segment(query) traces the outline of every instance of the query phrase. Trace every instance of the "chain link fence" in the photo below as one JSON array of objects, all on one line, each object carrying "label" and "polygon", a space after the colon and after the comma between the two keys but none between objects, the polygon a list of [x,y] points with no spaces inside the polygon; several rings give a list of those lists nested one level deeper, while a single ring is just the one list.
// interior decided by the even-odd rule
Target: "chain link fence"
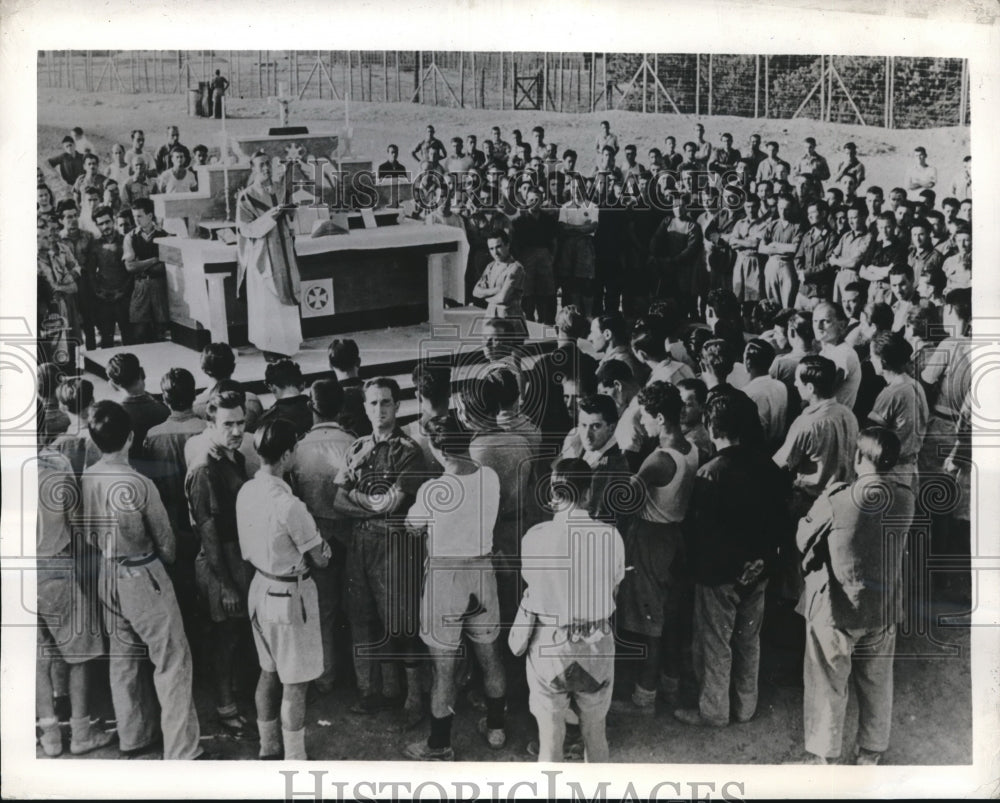
[{"label": "chain link fence", "polygon": [[970,124],[968,62],[964,59],[796,55],[381,51],[39,51],[38,60],[39,88],[69,88],[77,91],[164,94],[184,93],[209,83],[218,69],[230,82],[229,95],[243,98],[292,97],[370,102],[414,102],[429,105],[498,110],[530,108],[567,114],[616,109],[652,113],[680,113],[778,119],[804,118],[896,128],[921,128]]}]

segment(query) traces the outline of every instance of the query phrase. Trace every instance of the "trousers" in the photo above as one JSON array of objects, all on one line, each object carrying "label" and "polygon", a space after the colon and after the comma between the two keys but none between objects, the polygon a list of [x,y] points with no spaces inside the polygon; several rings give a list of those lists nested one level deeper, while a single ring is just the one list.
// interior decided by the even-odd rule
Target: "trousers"
[{"label": "trousers", "polygon": [[896,625],[870,630],[859,629],[845,630],[835,627],[827,621],[807,620],[804,671],[804,714],[805,748],[810,753],[830,759],[839,757],[842,751],[843,729],[848,697],[848,680],[853,679],[859,707],[858,746],[870,751],[883,752],[888,748],[891,724],[893,687],[893,660],[896,636]]},{"label": "trousers", "polygon": [[760,630],[764,612],[766,580],[742,592],[732,584],[713,586],[695,585],[692,655],[695,674],[699,684],[699,710],[705,720],[717,725],[729,724],[731,699],[733,717],[738,721],[748,721],[756,711],[758,696],[758,676],[760,653]]},{"label": "trousers", "polygon": [[[144,747],[154,741],[156,734],[155,710],[158,701],[165,759],[193,759],[201,753],[199,724],[192,696],[193,671],[191,654],[173,586],[162,563],[156,559],[144,566],[128,567],[106,560],[102,569],[101,594],[110,641],[110,683],[121,749],[126,750]],[[147,656],[153,666],[152,688],[143,667]]]}]

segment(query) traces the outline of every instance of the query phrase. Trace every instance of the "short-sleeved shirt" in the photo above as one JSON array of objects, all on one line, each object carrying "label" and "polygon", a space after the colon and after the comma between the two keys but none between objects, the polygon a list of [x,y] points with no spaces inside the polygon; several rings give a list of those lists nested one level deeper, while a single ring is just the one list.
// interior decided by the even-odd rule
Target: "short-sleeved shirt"
[{"label": "short-sleeved shirt", "polygon": [[769,444],[780,442],[783,436],[787,413],[788,397],[788,388],[783,382],[766,375],[753,378],[741,388],[756,405],[766,440]]},{"label": "short-sleeved shirt", "polygon": [[207,423],[190,412],[179,412],[173,411],[168,419],[148,431],[143,449],[145,473],[153,480],[159,490],[175,530],[190,532],[190,523],[184,486],[187,469],[185,457],[185,447],[189,439],[205,430]]},{"label": "short-sleeved shirt", "polygon": [[950,418],[957,418],[971,386],[971,344],[968,338],[960,337],[947,337],[924,359],[921,380],[928,385],[939,385],[938,394],[934,403],[934,411]]},{"label": "short-sleeved shirt", "polygon": [[63,153],[47,160],[51,167],[58,167],[60,175],[63,181],[71,187],[75,184],[76,180],[84,173],[84,155],[78,152],[71,154]]},{"label": "short-sleeved shirt", "polygon": [[175,539],[167,513],[156,488],[152,481],[138,472],[125,461],[113,456],[106,456],[84,471],[81,483],[81,495],[85,520],[94,524],[88,528],[89,537],[107,558],[140,557],[155,551],[171,563],[175,553]]},{"label": "short-sleeved shirt", "polygon": [[558,513],[552,521],[539,524],[528,530],[521,542],[522,576],[527,586],[521,605],[527,610],[537,615],[545,624],[564,626],[577,622],[595,622],[608,618],[615,610],[615,590],[624,577],[624,546],[621,535],[614,526],[595,520],[580,510],[571,517],[565,513]]},{"label": "short-sleeved shirt", "polygon": [[164,404],[153,398],[150,394],[144,392],[136,395],[126,395],[119,402],[129,415],[133,430],[133,444],[130,450],[130,457],[136,458],[141,455],[142,447],[149,429],[167,420],[170,415],[170,409]]},{"label": "short-sleeved shirt", "polygon": [[621,414],[615,429],[615,440],[623,453],[629,452],[638,453],[642,452],[648,437],[640,422],[641,414],[641,407],[638,400],[638,396],[634,396]]},{"label": "short-sleeved shirt", "polygon": [[185,168],[182,176],[178,178],[172,170],[168,170],[160,175],[157,182],[159,192],[166,193],[191,192],[195,190],[198,184],[197,176],[194,171],[189,168]]},{"label": "short-sleeved shirt", "polygon": [[929,416],[928,406],[923,389],[915,379],[904,375],[900,382],[890,383],[880,392],[868,417],[874,423],[892,430],[901,441],[899,463],[907,463],[915,461],[922,446]]},{"label": "short-sleeved shirt", "polygon": [[71,518],[76,512],[72,501],[78,498],[78,488],[76,476],[68,459],[60,453],[49,448],[44,448],[39,451],[37,463],[39,499],[36,538],[37,557],[51,557],[63,554],[69,549],[71,541]]},{"label": "short-sleeved shirt", "polygon": [[[780,220],[776,220],[771,223],[767,230],[766,240],[771,243],[794,245],[797,252],[803,237],[803,229],[796,223]],[[771,254],[769,257],[791,265],[795,257],[795,251],[791,253],[781,254]]]},{"label": "short-sleeved shirt", "polygon": [[[394,485],[412,498],[426,477],[421,448],[398,427],[386,438],[377,441],[374,433],[357,439],[347,451],[345,466],[337,476],[336,483],[348,490],[357,489],[360,493],[384,492],[389,485]],[[381,517],[367,520],[369,524],[387,521]],[[398,510],[393,517],[405,516],[405,510]]]},{"label": "short-sleeved shirt", "polygon": [[512,288],[505,302],[496,302],[495,297],[487,299],[488,305],[487,309],[496,313],[501,317],[522,317],[521,303],[525,274],[524,267],[515,260],[508,262],[502,262],[494,260],[486,267],[478,284],[486,288],[493,289],[500,288],[510,280]]},{"label": "short-sleeved shirt", "polygon": [[789,468],[795,475],[794,485],[811,496],[816,497],[833,481],[852,481],[854,474],[853,464],[858,433],[857,419],[849,408],[833,399],[825,399],[808,406],[793,422],[784,443],[773,458],[778,465]]},{"label": "short-sleeved shirt", "polygon": [[844,342],[834,345],[824,344],[820,351],[820,355],[833,361],[838,369],[843,371],[844,377],[835,390],[835,397],[837,401],[849,408],[853,408],[856,401],[861,379],[861,366],[856,350],[848,344]]},{"label": "short-sleeved shirt", "polygon": [[215,444],[203,456],[202,460],[188,467],[185,483],[185,489],[192,523],[196,531],[213,521],[219,543],[232,543],[238,540],[236,517],[236,499],[241,488],[248,480],[244,458],[239,451],[231,452]]},{"label": "short-sleeved shirt", "polygon": [[411,527],[428,527],[428,556],[458,558],[487,556],[492,549],[494,528],[498,517],[500,502],[500,481],[496,472],[487,466],[483,466],[465,475],[446,473],[427,481],[418,489],[414,503],[407,516],[407,524]]},{"label": "short-sleeved shirt", "polygon": [[279,576],[287,576],[302,573],[306,569],[305,554],[323,542],[319,531],[304,502],[294,496],[289,485],[281,479],[261,471],[242,486],[236,500],[236,520],[242,557],[260,570]]},{"label": "short-sleeved shirt", "polygon": [[304,501],[311,514],[316,518],[333,519],[343,518],[333,508],[337,476],[346,466],[347,453],[357,438],[334,421],[315,424],[297,444],[290,473],[296,494]]},{"label": "short-sleeved shirt", "polygon": [[911,246],[908,253],[907,261],[913,272],[915,280],[919,280],[919,277],[923,274],[930,274],[937,270],[941,269],[944,258],[942,254],[932,247],[921,253],[917,253],[916,249]]},{"label": "short-sleeved shirt", "polygon": [[918,188],[931,188],[935,186],[937,179],[937,170],[934,166],[926,165],[922,167],[918,165],[913,165],[908,171],[906,175],[906,180],[907,190],[914,184]]}]

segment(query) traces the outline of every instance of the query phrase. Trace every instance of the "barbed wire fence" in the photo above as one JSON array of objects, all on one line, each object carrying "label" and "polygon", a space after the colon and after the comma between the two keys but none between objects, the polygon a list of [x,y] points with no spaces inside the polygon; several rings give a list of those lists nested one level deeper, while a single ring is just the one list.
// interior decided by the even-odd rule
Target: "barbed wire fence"
[{"label": "barbed wire fence", "polygon": [[768,119],[803,118],[895,128],[921,128],[970,124],[968,60],[962,59],[804,55],[644,54],[523,52],[352,51],[38,51],[38,88],[68,88],[76,91],[165,94],[202,92],[218,69],[230,82],[229,95],[242,98],[289,97],[383,103],[407,103],[493,110],[534,109],[566,114],[618,109],[657,114],[729,115]]}]

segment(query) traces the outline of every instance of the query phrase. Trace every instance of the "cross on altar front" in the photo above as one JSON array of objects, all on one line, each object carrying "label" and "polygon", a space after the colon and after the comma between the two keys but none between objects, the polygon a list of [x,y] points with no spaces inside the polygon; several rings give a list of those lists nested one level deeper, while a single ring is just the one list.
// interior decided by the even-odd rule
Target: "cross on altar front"
[{"label": "cross on altar front", "polygon": [[287,95],[287,85],[283,82],[279,82],[278,87],[278,95],[269,97],[269,102],[276,102],[279,107],[279,119],[281,128],[287,127],[288,123],[288,104],[295,98]]}]

